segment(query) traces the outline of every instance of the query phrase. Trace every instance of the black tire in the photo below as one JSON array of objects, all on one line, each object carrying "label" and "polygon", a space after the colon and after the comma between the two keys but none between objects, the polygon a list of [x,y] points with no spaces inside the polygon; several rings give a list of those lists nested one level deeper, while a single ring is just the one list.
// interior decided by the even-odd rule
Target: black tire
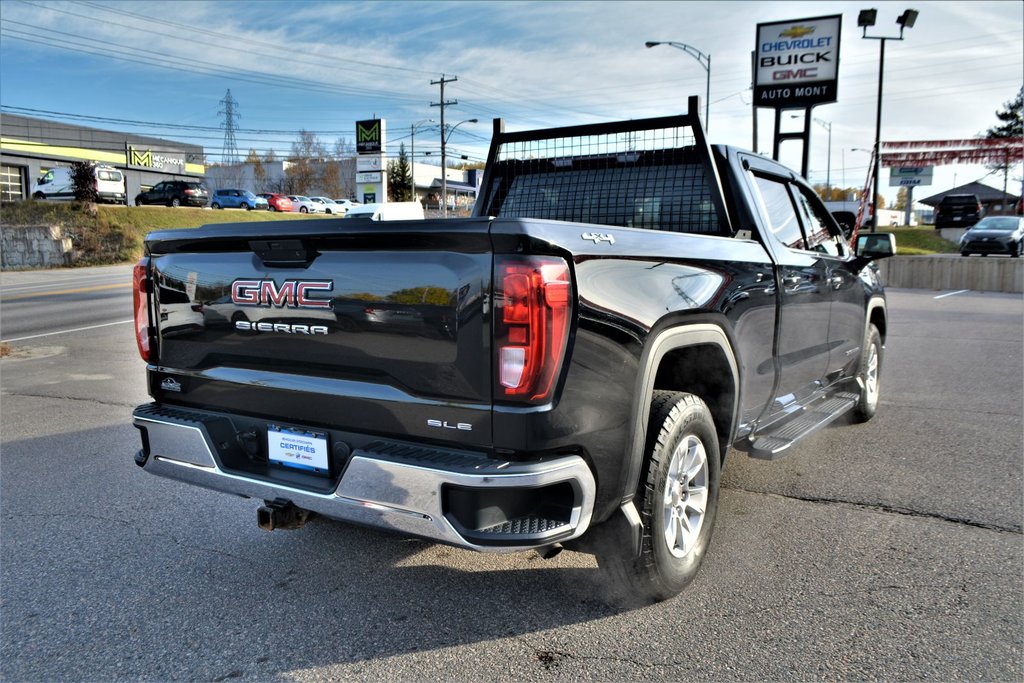
[{"label": "black tire", "polygon": [[300,213],[308,213],[308,211],[307,207],[303,206],[299,208]]},{"label": "black tire", "polygon": [[710,542],[717,510],[721,462],[717,431],[709,409],[699,397],[687,393],[658,391],[654,394],[647,434],[647,452],[636,500],[643,526],[642,548],[639,557],[628,544],[598,551],[598,564],[611,586],[628,589],[624,602],[631,604],[645,604],[670,598],[682,591],[695,578]]},{"label": "black tire", "polygon": [[970,254],[970,252],[962,251],[961,251],[960,255],[963,257],[968,257]]},{"label": "black tire", "polygon": [[211,204],[211,208],[215,210],[217,210],[221,208],[220,204],[216,202],[215,202]]},{"label": "black tire", "polygon": [[271,205],[268,205],[268,211],[275,212],[276,212],[276,210],[275,206]]},{"label": "black tire", "polygon": [[170,201],[169,207],[170,206],[176,208],[180,207],[181,203],[181,199],[177,197],[173,197]]},{"label": "black tire", "polygon": [[1020,257],[1022,248],[1021,242],[1019,242],[1015,245],[1012,245],[1010,249],[1010,255],[1012,258],[1016,258]]},{"label": "black tire", "polygon": [[880,379],[884,349],[882,345],[879,332],[875,325],[869,323],[865,340],[862,350],[858,379],[861,387],[859,399],[854,411],[855,420],[859,422],[867,422],[876,414],[880,395]]},{"label": "black tire", "polygon": [[243,202],[241,206],[241,208],[245,210],[246,211],[250,211],[252,207],[246,203]]},{"label": "black tire", "polygon": [[31,197],[35,200],[43,200],[45,199],[45,195],[41,192],[37,192]]},{"label": "black tire", "polygon": [[141,198],[138,198],[138,196],[135,200],[135,206],[142,206],[145,204],[144,203]]}]

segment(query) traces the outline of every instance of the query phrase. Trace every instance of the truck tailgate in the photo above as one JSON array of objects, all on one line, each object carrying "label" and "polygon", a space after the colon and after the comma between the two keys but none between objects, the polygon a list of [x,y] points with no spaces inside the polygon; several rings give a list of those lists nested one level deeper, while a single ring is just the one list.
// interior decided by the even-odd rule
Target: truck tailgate
[{"label": "truck tailgate", "polygon": [[194,231],[154,232],[146,242],[154,284],[152,312],[157,329],[157,372],[151,373],[151,390],[158,401],[285,420],[304,425],[328,424],[378,434],[403,434],[476,445],[490,444],[491,357],[486,305],[492,262],[488,220],[395,222],[347,226],[340,218],[297,223],[210,226]]}]

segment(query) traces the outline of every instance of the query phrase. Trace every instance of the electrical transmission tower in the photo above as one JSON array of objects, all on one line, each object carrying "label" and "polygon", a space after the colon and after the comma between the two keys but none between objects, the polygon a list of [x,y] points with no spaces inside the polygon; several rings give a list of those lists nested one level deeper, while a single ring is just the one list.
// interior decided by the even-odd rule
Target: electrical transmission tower
[{"label": "electrical transmission tower", "polygon": [[224,129],[224,139],[222,151],[222,163],[234,165],[239,163],[239,155],[235,137],[236,126],[234,121],[241,116],[237,110],[237,102],[232,96],[229,88],[225,96],[220,102],[222,109],[217,113],[225,118],[220,126]]}]

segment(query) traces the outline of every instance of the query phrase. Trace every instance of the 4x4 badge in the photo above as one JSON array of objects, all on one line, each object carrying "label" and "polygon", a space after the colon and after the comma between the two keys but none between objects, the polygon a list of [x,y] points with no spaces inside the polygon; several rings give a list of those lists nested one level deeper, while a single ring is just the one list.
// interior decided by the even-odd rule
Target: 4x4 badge
[{"label": "4x4 badge", "polygon": [[581,235],[582,239],[592,241],[596,244],[600,244],[602,242],[606,242],[609,244],[614,244],[615,240],[613,234],[595,233],[588,232]]}]

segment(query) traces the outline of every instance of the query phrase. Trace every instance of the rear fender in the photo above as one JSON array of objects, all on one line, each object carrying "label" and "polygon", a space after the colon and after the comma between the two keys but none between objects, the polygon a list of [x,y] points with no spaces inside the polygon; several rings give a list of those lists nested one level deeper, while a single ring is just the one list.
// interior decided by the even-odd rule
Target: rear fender
[{"label": "rear fender", "polygon": [[739,407],[738,389],[740,385],[739,365],[728,336],[722,328],[712,323],[695,323],[663,330],[649,341],[641,358],[640,371],[634,393],[635,399],[631,424],[630,446],[623,475],[622,504],[630,507],[638,486],[646,450],[646,435],[651,403],[657,380],[664,361],[673,352],[700,347],[714,347],[725,360],[733,389],[731,404],[727,412],[728,424],[719,425],[719,431],[729,437],[721,439],[721,458],[727,449],[735,429]]}]

